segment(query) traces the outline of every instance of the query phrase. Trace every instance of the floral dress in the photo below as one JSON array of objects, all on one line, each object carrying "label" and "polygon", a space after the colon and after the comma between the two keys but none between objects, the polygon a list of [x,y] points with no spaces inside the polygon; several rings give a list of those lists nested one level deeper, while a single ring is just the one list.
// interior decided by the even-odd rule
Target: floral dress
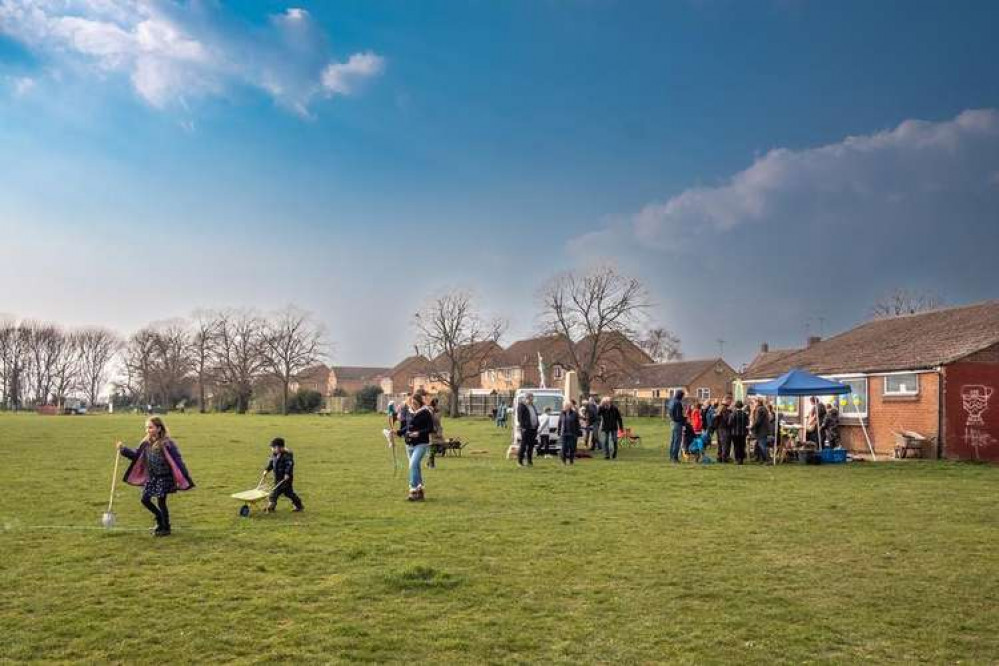
[{"label": "floral dress", "polygon": [[152,445],[147,450],[148,480],[145,485],[143,495],[147,497],[163,497],[177,491],[176,484],[170,467],[162,448],[157,451]]}]

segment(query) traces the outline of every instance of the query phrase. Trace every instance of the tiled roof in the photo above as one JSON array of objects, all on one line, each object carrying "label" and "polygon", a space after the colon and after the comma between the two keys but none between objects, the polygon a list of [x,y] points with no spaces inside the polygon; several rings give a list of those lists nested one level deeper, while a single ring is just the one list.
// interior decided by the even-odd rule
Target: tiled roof
[{"label": "tiled roof", "polygon": [[719,364],[733,376],[736,372],[720,358],[669,362],[665,363],[644,365],[639,368],[632,379],[626,385],[619,388],[665,388],[688,387],[697,377]]},{"label": "tiled roof", "polygon": [[372,380],[386,376],[391,372],[391,368],[375,367],[341,366],[335,366],[330,369],[335,374],[338,381],[355,381]]},{"label": "tiled roof", "polygon": [[742,374],[745,376],[752,374],[758,368],[768,366],[791,354],[802,350],[798,348],[789,348],[787,349],[776,349],[763,352],[760,352],[744,370]]},{"label": "tiled roof", "polygon": [[831,338],[764,364],[755,364],[752,372],[745,372],[745,379],[760,379],[776,377],[793,368],[800,368],[814,373],[827,374],[858,372],[882,372],[927,369],[950,363],[975,352],[999,343],[999,301],[988,301],[970,305],[871,321]]},{"label": "tiled roof", "polygon": [[571,365],[570,343],[564,336],[558,335],[542,336],[521,340],[512,344],[501,354],[496,357],[490,365],[497,368],[506,367],[520,367],[526,365],[535,365],[537,361],[537,356],[540,352],[546,364],[560,363],[565,366]]}]

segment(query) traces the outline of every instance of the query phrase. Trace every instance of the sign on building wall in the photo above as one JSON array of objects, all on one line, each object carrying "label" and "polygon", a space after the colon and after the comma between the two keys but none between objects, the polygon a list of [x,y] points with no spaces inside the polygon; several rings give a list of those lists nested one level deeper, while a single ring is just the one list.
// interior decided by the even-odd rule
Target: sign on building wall
[{"label": "sign on building wall", "polygon": [[945,456],[952,459],[994,461],[999,461],[999,380],[999,364],[958,363],[947,367],[945,371]]}]

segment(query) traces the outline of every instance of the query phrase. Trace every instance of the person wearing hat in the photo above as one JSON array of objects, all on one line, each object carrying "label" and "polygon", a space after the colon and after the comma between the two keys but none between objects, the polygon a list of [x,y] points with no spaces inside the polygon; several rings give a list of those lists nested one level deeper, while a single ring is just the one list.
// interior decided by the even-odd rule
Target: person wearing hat
[{"label": "person wearing hat", "polygon": [[304,509],[301,499],[294,491],[293,487],[294,475],[294,458],[292,452],[285,448],[285,442],[283,438],[277,437],[272,440],[271,445],[272,454],[264,473],[274,471],[275,485],[269,497],[269,503],[264,511],[273,512],[276,507],[277,499],[283,495],[289,498],[294,506],[293,511],[299,512]]}]

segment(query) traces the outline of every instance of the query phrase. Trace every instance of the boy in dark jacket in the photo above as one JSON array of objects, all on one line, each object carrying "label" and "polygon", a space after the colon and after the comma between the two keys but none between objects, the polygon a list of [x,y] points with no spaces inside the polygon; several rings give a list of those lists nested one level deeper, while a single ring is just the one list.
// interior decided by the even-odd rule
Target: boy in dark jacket
[{"label": "boy in dark jacket", "polygon": [[279,437],[271,441],[272,454],[264,473],[274,471],[275,485],[269,497],[269,503],[265,510],[271,512],[275,510],[277,499],[282,495],[288,497],[294,505],[293,511],[299,512],[304,509],[301,499],[294,491],[293,487],[294,475],[294,460],[292,452],[286,449],[284,439]]}]

